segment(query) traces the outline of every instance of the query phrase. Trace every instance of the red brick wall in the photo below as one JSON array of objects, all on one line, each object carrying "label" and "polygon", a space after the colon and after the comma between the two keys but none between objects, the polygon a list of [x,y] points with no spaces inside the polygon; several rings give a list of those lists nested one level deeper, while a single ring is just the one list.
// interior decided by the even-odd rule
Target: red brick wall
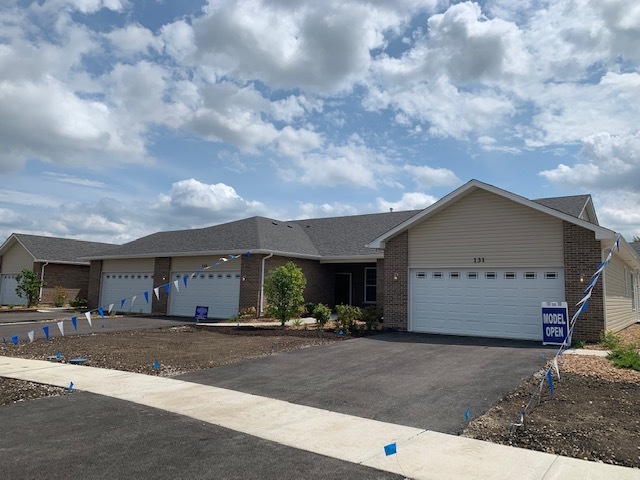
[{"label": "red brick wall", "polygon": [[[576,303],[584,297],[583,291],[591,276],[602,261],[601,245],[599,241],[595,239],[595,233],[579,226],[563,221],[565,294],[569,309],[569,317],[573,316],[577,310]],[[604,308],[602,282],[602,277],[593,290],[587,310],[581,314],[577,321],[573,336],[573,340],[599,341],[601,333],[604,329]],[[580,274],[584,275],[584,283],[580,282]]]},{"label": "red brick wall", "polygon": [[[67,302],[77,299],[86,299],[88,294],[89,274],[90,267],[83,265],[75,265],[55,264],[51,263],[44,267],[44,279],[45,285],[42,292],[42,303],[52,304],[55,299],[55,290],[58,286],[65,289]],[[42,263],[34,263],[34,270],[39,278],[41,273]]]},{"label": "red brick wall", "polygon": [[88,292],[87,297],[89,309],[94,309],[99,307],[99,301],[101,284],[102,270],[102,260],[92,260],[90,264]]},{"label": "red brick wall", "polygon": [[[153,287],[162,286],[170,281],[171,257],[155,257],[153,280]],[[159,290],[159,301],[156,297],[153,291],[149,293],[152,297],[152,314],[161,315],[166,315],[168,311],[168,295],[164,287],[160,287]]]},{"label": "red brick wall", "polygon": [[[384,302],[383,306],[384,314],[384,326],[387,328],[394,328],[402,330],[408,330],[408,232],[403,232],[386,243],[384,264],[383,281]],[[397,280],[394,280],[394,275],[397,275]]]}]

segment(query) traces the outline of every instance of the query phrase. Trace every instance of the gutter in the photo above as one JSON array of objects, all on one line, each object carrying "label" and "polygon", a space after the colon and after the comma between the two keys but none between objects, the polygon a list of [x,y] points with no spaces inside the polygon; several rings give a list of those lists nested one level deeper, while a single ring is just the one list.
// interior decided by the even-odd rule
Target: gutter
[{"label": "gutter", "polygon": [[270,254],[262,259],[261,271],[260,294],[259,316],[263,315],[264,286],[265,268],[265,263],[267,259],[273,257],[275,253],[271,252]]},{"label": "gutter", "polygon": [[[42,266],[41,270],[40,281],[43,282],[45,270],[45,268],[49,263],[50,262],[45,262]],[[42,301],[42,298],[44,283],[40,286],[39,293],[39,301]]]}]

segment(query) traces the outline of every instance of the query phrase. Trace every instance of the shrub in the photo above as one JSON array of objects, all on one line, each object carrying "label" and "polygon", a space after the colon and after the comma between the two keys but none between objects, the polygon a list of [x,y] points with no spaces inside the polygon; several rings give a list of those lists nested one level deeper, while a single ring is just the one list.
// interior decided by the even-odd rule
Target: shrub
[{"label": "shrub", "polygon": [[316,304],[311,302],[306,302],[303,307],[303,312],[302,310],[301,315],[308,316],[313,316],[314,314],[315,309],[317,305]]},{"label": "shrub", "polygon": [[343,330],[343,333],[349,333],[353,327],[356,321],[361,318],[361,312],[360,308],[355,306],[349,305],[336,305],[336,309],[338,317],[337,323],[339,327]]},{"label": "shrub", "polygon": [[67,298],[67,290],[60,286],[56,286],[54,290],[54,300],[53,302],[55,307],[63,307],[66,302]]},{"label": "shrub", "polygon": [[317,321],[317,327],[320,329],[324,328],[324,327],[331,317],[331,309],[326,305],[321,303],[316,305],[313,311],[313,316]]},{"label": "shrub", "polygon": [[618,335],[611,331],[606,331],[601,334],[601,343],[606,349],[611,350],[615,350],[621,347],[621,339]]},{"label": "shrub", "polygon": [[251,306],[252,307],[247,307],[240,309],[238,315],[240,319],[256,318],[257,316],[257,311],[255,307]]},{"label": "shrub", "polygon": [[608,359],[612,360],[613,364],[616,368],[625,368],[640,371],[640,354],[636,349],[637,345],[632,345],[620,346],[620,344],[617,348],[613,349],[607,357]]},{"label": "shrub", "polygon": [[361,318],[365,323],[368,330],[378,329],[382,322],[383,312],[382,310],[373,305],[371,305],[361,309]]},{"label": "shrub", "polygon": [[86,309],[88,306],[88,301],[85,299],[75,299],[70,302],[70,306],[75,309]]},{"label": "shrub", "polygon": [[284,326],[286,321],[299,314],[301,308],[304,303],[303,293],[306,286],[306,279],[301,269],[291,261],[286,264],[271,271],[265,279],[264,286],[264,290],[268,303],[268,312],[280,320],[282,326]]}]

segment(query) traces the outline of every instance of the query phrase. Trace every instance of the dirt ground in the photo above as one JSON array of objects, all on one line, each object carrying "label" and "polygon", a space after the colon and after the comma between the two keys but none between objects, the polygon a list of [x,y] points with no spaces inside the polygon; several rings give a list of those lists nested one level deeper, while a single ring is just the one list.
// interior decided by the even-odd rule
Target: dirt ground
[{"label": "dirt ground", "polygon": [[[561,378],[558,382],[554,374],[554,395],[550,397],[547,383],[527,415],[525,424],[509,432],[510,425],[519,420],[519,414],[540,382],[541,372],[518,387],[482,416],[472,420],[463,435],[479,439],[584,459],[640,468],[640,372],[616,369],[607,358],[564,354],[561,364]],[[124,370],[153,375],[170,376],[292,350],[344,340],[348,337],[325,331],[321,336],[314,330],[242,327],[214,327],[185,326],[141,331],[105,333],[77,336],[55,337],[49,341],[37,340],[32,344],[22,344],[18,347],[0,345],[0,354],[35,359],[45,359],[60,352],[66,360],[78,357],[87,358],[90,366]],[[67,394],[65,389],[0,378],[0,405],[45,396]],[[640,323],[624,331],[621,336],[627,342],[640,341]],[[156,360],[160,364],[156,370],[153,365]]]},{"label": "dirt ground", "polygon": [[[563,355],[560,367],[560,381],[554,376],[554,392],[551,398],[548,383],[544,383],[542,392],[526,415],[524,425],[514,427],[510,434],[509,429],[514,422],[519,423],[519,414],[539,384],[543,372],[519,386],[485,414],[472,421],[463,435],[478,439],[578,458],[631,467],[640,468],[640,372],[615,368],[610,361],[602,357]],[[620,335],[627,342],[637,342],[640,338],[640,324],[635,324]]]}]

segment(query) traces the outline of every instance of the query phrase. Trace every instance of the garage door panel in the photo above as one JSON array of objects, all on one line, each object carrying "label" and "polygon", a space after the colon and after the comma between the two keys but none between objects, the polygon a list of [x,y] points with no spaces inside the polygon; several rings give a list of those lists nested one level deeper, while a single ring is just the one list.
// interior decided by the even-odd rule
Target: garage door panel
[{"label": "garage door panel", "polygon": [[174,280],[178,279],[181,283],[181,291],[172,293],[170,300],[169,311],[171,315],[194,317],[196,306],[208,306],[208,318],[227,319],[238,313],[240,284],[240,271],[233,272],[217,272],[203,273],[188,280],[187,287],[183,288],[182,278],[186,275],[190,276],[190,272],[172,272],[171,276]]},{"label": "garage door panel", "polygon": [[[117,273],[104,273],[102,277],[100,303],[103,307],[112,304],[114,304],[116,310],[120,310],[141,313],[151,313],[151,307],[153,284],[153,274],[150,272],[129,272],[127,273],[119,272]],[[149,303],[144,297],[144,292],[149,292]],[[126,300],[125,304],[121,307],[121,302],[124,298]],[[134,302],[132,304],[133,296],[137,296]]]},{"label": "garage door panel", "polygon": [[502,269],[481,269],[467,270],[459,269],[411,269],[410,274],[410,327],[412,331],[435,333],[500,337],[539,340],[542,335],[540,324],[540,304],[544,301],[564,301],[564,279],[562,268],[548,269],[516,268]]},{"label": "garage door panel", "polygon": [[5,274],[0,277],[0,304],[5,305],[27,305],[27,299],[17,295],[16,290],[17,285],[16,274]]}]

